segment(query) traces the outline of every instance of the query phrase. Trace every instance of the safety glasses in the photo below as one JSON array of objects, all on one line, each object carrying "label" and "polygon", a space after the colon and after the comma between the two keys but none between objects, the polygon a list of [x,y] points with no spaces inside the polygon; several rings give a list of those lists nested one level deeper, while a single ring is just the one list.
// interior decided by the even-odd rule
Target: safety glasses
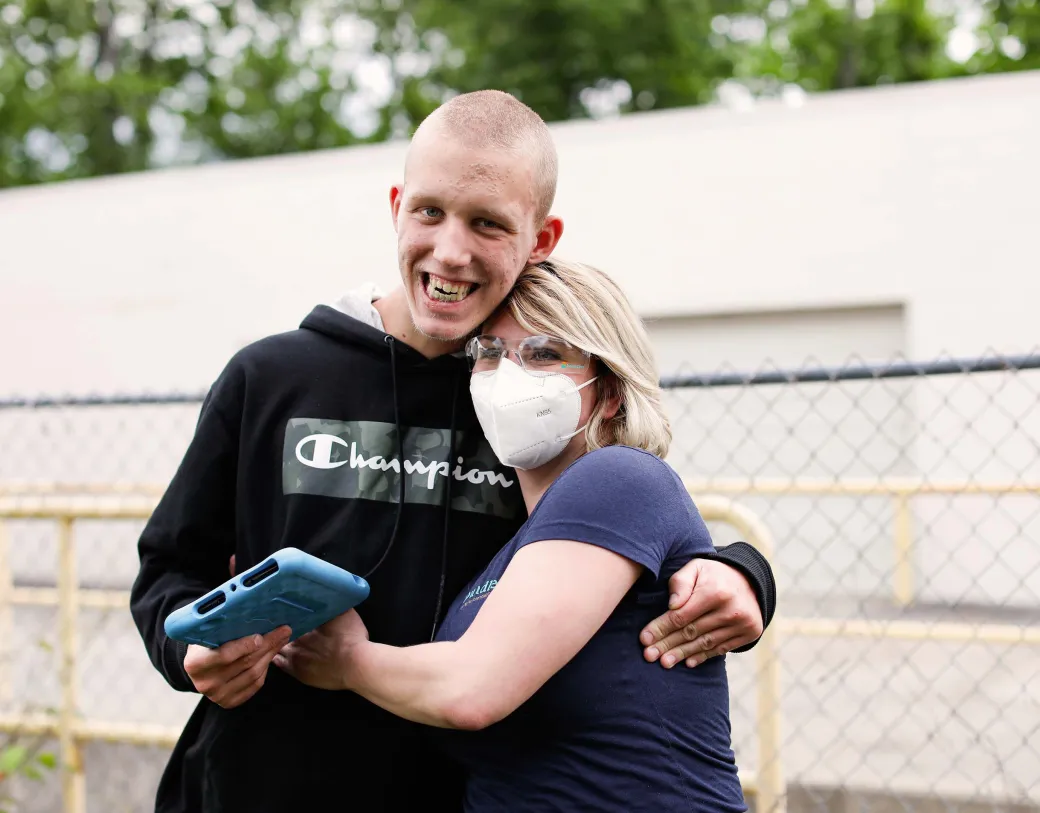
[{"label": "safety glasses", "polygon": [[503,357],[509,356],[517,361],[524,370],[533,375],[574,372],[584,370],[590,362],[591,354],[574,346],[565,340],[550,336],[537,335],[518,340],[507,340],[491,335],[480,335],[473,338],[467,343],[466,352],[473,372],[486,372],[496,370]]}]

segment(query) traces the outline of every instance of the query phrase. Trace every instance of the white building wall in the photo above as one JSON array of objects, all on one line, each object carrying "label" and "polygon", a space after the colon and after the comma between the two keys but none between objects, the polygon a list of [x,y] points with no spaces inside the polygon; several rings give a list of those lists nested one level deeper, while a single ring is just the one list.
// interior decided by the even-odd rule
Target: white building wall
[{"label": "white building wall", "polygon": [[[854,354],[866,359],[1026,351],[1037,346],[1035,304],[1040,293],[1035,192],[1040,186],[1040,72],[811,96],[800,109],[770,103],[745,113],[716,109],[678,110],[554,126],[562,167],[556,208],[567,224],[559,254],[598,264],[618,279],[650,323],[664,372],[802,365],[811,359],[838,365]],[[369,279],[389,287],[398,279],[387,191],[400,178],[405,144],[373,146],[0,192],[0,395],[204,389],[238,347],[260,336],[294,327],[313,304]],[[930,478],[1040,477],[1034,453],[1028,472],[1002,462],[1018,452],[1000,447],[1006,413],[1022,415],[1018,437],[1040,438],[1036,393],[1022,387],[983,396],[1000,405],[965,425],[966,395],[955,383],[937,380],[899,390],[848,388],[820,397],[813,413],[801,417],[798,394],[775,400],[764,390],[725,410],[701,400],[697,408],[725,422],[699,445],[691,429],[678,439],[672,461],[690,473],[860,475],[926,472]],[[1001,514],[991,501],[950,511],[948,500],[916,507],[920,583],[933,599],[1034,602],[1040,590],[1033,501],[1011,511],[1018,535],[985,524]],[[885,517],[842,517],[840,505],[797,522],[797,506],[788,502],[786,556],[805,584],[827,585],[834,572],[848,572],[849,590],[870,592],[891,564]],[[871,429],[869,402],[852,430],[877,434],[854,455],[833,430],[850,394],[863,399],[894,398],[909,405]],[[767,456],[741,440],[742,421],[776,444]],[[1003,556],[1009,572],[993,577],[993,556]],[[922,415],[944,442],[920,431]],[[837,532],[847,544],[827,548]]]},{"label": "white building wall", "polygon": [[[557,207],[568,225],[559,253],[598,264],[618,277],[644,315],[690,315],[895,304],[906,308],[906,353],[921,358],[943,351],[972,354],[991,346],[1008,352],[1036,345],[1033,301],[1040,288],[1035,243],[1038,213],[1031,192],[1039,186],[1040,72],[811,96],[801,109],[769,104],[747,113],[703,108],[634,115],[613,121],[567,123],[555,127],[562,168]],[[400,177],[405,145],[390,144],[0,192],[0,346],[20,349],[4,366],[3,392],[205,387],[234,349],[255,337],[295,326],[313,303],[369,278],[390,286],[396,281],[394,238],[388,212],[388,188]]]}]

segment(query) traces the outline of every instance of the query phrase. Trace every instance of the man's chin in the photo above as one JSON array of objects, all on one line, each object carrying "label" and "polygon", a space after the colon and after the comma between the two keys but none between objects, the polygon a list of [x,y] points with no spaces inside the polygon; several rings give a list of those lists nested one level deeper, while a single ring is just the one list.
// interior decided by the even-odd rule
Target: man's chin
[{"label": "man's chin", "polygon": [[445,343],[457,344],[476,332],[485,319],[476,320],[473,313],[453,315],[433,313],[421,307],[412,307],[411,314],[412,322],[415,329],[426,338]]},{"label": "man's chin", "polygon": [[440,315],[421,314],[411,313],[413,327],[424,338],[447,344],[458,344],[475,331],[476,327],[469,325],[470,320],[450,319]]},{"label": "man's chin", "polygon": [[414,326],[418,332],[426,338],[447,344],[455,345],[460,343],[476,331],[475,327],[467,329],[467,326],[460,322],[452,322],[446,323],[441,319],[421,319],[414,322]]}]

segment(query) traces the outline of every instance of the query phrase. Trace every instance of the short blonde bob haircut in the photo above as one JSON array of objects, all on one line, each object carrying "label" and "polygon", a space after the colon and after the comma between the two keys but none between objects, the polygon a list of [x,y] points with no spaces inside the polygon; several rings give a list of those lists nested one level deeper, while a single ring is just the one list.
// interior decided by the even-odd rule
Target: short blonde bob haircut
[{"label": "short blonde bob haircut", "polygon": [[[617,284],[601,271],[588,265],[556,259],[552,259],[524,269],[500,310],[509,314],[526,330],[533,334],[554,336],[592,354],[601,366],[597,382],[598,400],[586,430],[588,450],[614,445],[625,445],[646,450],[662,458],[666,456],[672,437],[670,423],[662,405],[659,377],[649,337],[642,322]],[[620,408],[614,417],[606,418],[603,413],[612,396],[619,396]]]}]

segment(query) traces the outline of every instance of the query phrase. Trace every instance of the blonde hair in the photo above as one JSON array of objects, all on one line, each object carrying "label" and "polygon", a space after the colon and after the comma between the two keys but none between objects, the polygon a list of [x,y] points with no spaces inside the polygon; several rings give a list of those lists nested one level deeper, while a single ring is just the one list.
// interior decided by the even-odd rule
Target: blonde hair
[{"label": "blonde hair", "polygon": [[438,108],[424,120],[419,129],[440,126],[451,136],[477,148],[491,148],[526,152],[533,158],[537,209],[536,216],[540,224],[549,213],[555,198],[558,176],[558,156],[549,128],[537,113],[512,95],[498,90],[481,90],[455,96]]},{"label": "blonde hair", "polygon": [[[588,450],[614,445],[626,445],[646,450],[662,458],[666,456],[672,436],[669,420],[663,408],[658,373],[649,337],[642,322],[617,284],[601,271],[588,265],[555,259],[525,268],[502,307],[528,332],[554,336],[592,354],[606,369],[600,371],[597,383],[599,397],[586,431]],[[603,413],[611,396],[619,396],[620,407],[614,417],[608,418]]]}]

